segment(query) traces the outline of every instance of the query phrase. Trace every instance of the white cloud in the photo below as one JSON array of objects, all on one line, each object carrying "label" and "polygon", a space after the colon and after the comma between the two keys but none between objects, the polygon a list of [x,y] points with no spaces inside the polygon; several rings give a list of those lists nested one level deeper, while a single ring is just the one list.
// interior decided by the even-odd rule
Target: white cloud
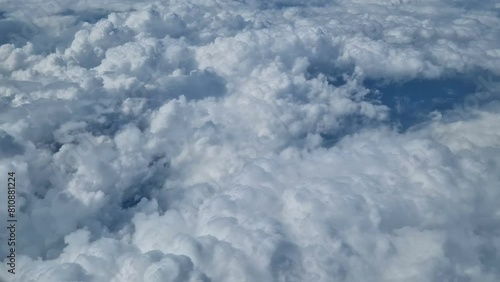
[{"label": "white cloud", "polygon": [[27,2],[5,5],[0,20],[6,35],[0,39],[0,174],[15,170],[19,180],[18,193],[17,275],[8,277],[5,262],[0,267],[1,275],[18,282],[41,281],[137,282],[176,281],[498,281],[500,213],[498,185],[500,134],[496,82],[481,80],[482,88],[454,98],[452,109],[435,109],[433,117],[401,133],[394,125],[391,106],[373,98],[377,91],[367,82],[402,83],[409,80],[444,79],[460,74],[484,78],[484,72],[499,76],[499,20],[494,2],[420,1],[208,1],[134,2],[57,0],[45,5]]}]

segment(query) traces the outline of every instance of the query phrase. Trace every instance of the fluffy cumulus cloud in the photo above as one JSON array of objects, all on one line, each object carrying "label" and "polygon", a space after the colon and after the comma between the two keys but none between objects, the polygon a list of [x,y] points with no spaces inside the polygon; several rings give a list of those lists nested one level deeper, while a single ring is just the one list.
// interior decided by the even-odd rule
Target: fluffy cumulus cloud
[{"label": "fluffy cumulus cloud", "polygon": [[[0,170],[4,188],[7,172],[15,170],[17,183],[16,275],[8,274],[6,232],[1,232],[2,280],[21,282],[188,282],[409,281],[500,281],[500,104],[499,99],[500,53],[500,6],[496,1],[416,0],[263,1],[259,0],[126,1],[62,0],[16,2],[0,0]],[[3,227],[8,210],[0,209]],[[446,90],[435,86],[452,82]],[[5,188],[0,198],[7,203]]]}]

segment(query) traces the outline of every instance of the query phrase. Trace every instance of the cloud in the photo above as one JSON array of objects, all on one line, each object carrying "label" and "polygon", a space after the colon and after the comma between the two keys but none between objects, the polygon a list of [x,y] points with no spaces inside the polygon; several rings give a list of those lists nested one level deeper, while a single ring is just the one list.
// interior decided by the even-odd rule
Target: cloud
[{"label": "cloud", "polygon": [[[5,35],[0,38],[0,174],[15,170],[18,181],[17,196],[16,276],[8,273],[6,263],[0,265],[0,273],[10,281],[87,281],[92,282],[221,281],[498,281],[500,215],[498,185],[500,133],[498,111],[499,21],[494,0],[475,4],[453,1],[218,1],[139,1],[56,1],[46,4],[26,2],[2,6],[0,22]],[[423,87],[460,76],[478,88],[446,97],[436,89]],[[403,109],[419,119],[400,128],[393,115]],[[400,98],[415,104],[400,109],[386,101],[393,91]],[[441,109],[435,101],[452,101]],[[8,245],[1,243],[1,253],[6,253]],[[0,217],[5,219],[7,210],[0,210]],[[421,88],[410,94],[409,87]]]}]

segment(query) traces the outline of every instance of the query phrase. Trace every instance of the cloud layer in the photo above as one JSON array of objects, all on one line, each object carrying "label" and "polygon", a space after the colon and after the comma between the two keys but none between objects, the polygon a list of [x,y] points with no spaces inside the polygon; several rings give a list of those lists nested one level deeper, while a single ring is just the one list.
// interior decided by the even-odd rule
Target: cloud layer
[{"label": "cloud layer", "polygon": [[[334,1],[162,1],[57,1],[42,3],[0,1],[0,172],[15,171],[18,179],[18,273],[4,278],[18,282],[86,281],[91,282],[342,281],[498,281],[500,258],[500,177],[500,105],[498,101],[500,67],[500,6],[494,1]],[[397,109],[384,103],[384,95],[372,81],[391,86],[414,81],[438,81],[459,75],[467,75],[477,88],[449,99],[417,88],[411,95],[452,100],[448,108],[427,113],[416,107],[425,120],[403,131],[392,117]],[[7,244],[0,244],[1,254],[7,253]],[[0,267],[1,273],[7,273],[5,262]]]}]

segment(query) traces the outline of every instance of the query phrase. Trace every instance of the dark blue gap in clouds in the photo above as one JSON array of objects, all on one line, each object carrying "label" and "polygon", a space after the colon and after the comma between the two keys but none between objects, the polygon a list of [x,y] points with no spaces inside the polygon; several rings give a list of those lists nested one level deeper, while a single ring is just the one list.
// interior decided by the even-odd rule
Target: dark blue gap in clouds
[{"label": "dark blue gap in clouds", "polygon": [[[444,112],[462,104],[467,96],[475,93],[478,89],[478,79],[481,74],[475,75],[458,75],[454,77],[435,79],[419,79],[398,83],[369,79],[364,80],[364,86],[372,91],[368,98],[374,101],[378,101],[390,108],[390,120],[398,125],[399,130],[403,132],[412,126],[429,119],[429,114],[434,111]],[[488,76],[483,75],[481,76],[486,78]]]},{"label": "dark blue gap in clouds", "polygon": [[[500,76],[494,75],[489,71],[481,69],[474,69],[466,73],[453,73],[437,79],[417,79],[401,81],[396,81],[388,79],[377,79],[367,78],[362,82],[362,86],[371,91],[363,100],[373,104],[384,105],[389,108],[389,124],[402,133],[417,125],[422,125],[431,118],[431,112],[438,111],[445,115],[444,123],[451,118],[447,116],[447,112],[457,109],[468,111],[477,106],[483,105],[495,100],[500,101]],[[344,136],[350,135],[367,127],[376,127],[387,123],[367,120],[355,115],[341,118],[339,130],[319,133],[323,139],[322,146],[328,148],[335,146]],[[309,66],[306,75],[308,79],[316,77],[321,74],[325,75],[329,84],[335,87],[340,87],[346,84],[353,75],[354,69],[350,66],[339,68],[326,63],[319,63]],[[469,105],[471,101],[467,98],[473,97],[477,93],[482,93],[478,99],[471,99],[473,103],[478,103],[478,105]],[[481,84],[481,80],[489,84],[486,86]]]}]

